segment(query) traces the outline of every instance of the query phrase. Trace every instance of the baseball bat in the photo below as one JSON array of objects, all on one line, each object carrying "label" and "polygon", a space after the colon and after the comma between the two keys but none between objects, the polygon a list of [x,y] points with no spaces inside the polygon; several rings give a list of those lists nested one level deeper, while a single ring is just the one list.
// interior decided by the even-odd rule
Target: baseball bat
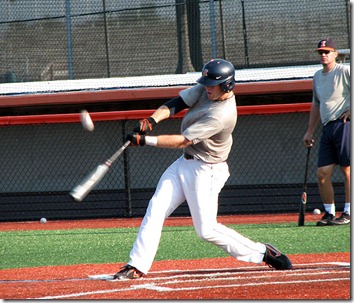
[{"label": "baseball bat", "polygon": [[88,194],[102,179],[107,173],[110,167],[113,163],[123,152],[129,145],[130,141],[129,140],[124,143],[124,145],[117,150],[106,162],[99,165],[85,178],[84,178],[82,182],[75,187],[73,189],[69,194],[77,201],[82,201]]},{"label": "baseball bat", "polygon": [[307,186],[308,170],[310,154],[311,147],[309,145],[307,152],[306,163],[304,180],[302,193],[301,198],[299,214],[298,222],[298,226],[304,226],[305,218],[306,207],[307,201]]}]

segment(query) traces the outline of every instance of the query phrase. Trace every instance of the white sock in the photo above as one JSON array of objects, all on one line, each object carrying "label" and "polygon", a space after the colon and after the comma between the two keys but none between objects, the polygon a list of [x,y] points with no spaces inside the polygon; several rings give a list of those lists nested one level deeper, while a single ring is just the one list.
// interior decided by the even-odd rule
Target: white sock
[{"label": "white sock", "polygon": [[325,209],[325,211],[329,212],[328,213],[333,215],[334,217],[335,215],[335,204],[323,204]]},{"label": "white sock", "polygon": [[346,202],[344,208],[344,212],[348,213],[350,216],[350,202]]}]

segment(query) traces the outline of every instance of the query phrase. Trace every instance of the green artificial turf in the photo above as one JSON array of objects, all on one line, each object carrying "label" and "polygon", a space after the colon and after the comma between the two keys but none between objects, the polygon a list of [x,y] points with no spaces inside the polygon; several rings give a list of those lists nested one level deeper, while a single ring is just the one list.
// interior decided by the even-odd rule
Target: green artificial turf
[{"label": "green artificial turf", "polygon": [[[108,229],[82,229],[66,230],[12,231],[0,232],[0,269],[42,266],[99,263],[120,263],[128,261],[130,251],[137,234],[138,228],[110,228]],[[243,235],[255,241],[266,243],[271,243],[284,253],[289,254],[297,254],[331,252],[350,252],[350,225],[338,226],[318,227],[313,223],[308,223],[303,227],[299,227],[293,223],[285,223],[283,224],[256,224],[228,225]],[[199,239],[192,227],[164,227],[160,244],[155,260],[191,259],[225,257],[226,253],[213,245]]]}]

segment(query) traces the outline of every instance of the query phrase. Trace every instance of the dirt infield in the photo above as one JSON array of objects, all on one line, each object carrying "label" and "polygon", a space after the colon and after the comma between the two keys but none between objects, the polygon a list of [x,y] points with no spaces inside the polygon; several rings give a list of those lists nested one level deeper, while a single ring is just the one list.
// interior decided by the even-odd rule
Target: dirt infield
[{"label": "dirt infield", "polygon": [[242,299],[350,299],[350,258],[349,253],[333,253],[329,254],[301,255],[290,255],[295,269],[288,271],[277,271],[267,267],[240,262],[230,257],[227,258],[155,262],[150,273],[142,279],[131,281],[111,281],[97,280],[102,275],[113,274],[119,269],[119,264],[101,264],[13,269],[0,271],[1,275],[0,290],[3,299],[102,299],[163,299],[167,300],[188,299],[231,299],[235,300]]},{"label": "dirt infield", "polygon": [[[132,281],[113,281],[101,280],[106,276],[115,273],[121,264],[87,264],[68,266],[56,266],[1,270],[0,291],[1,299],[53,299],[57,300],[86,299],[108,299],[112,300],[123,299],[138,299],[191,300],[198,299],[211,300],[226,299],[230,300],[261,299],[283,300],[288,299],[302,299],[350,300],[350,252],[301,255],[289,255],[294,266],[293,270],[285,271],[278,271],[271,269],[264,265],[259,265],[237,261],[231,257],[212,259],[186,260],[172,260],[155,262],[149,274],[138,280]],[[42,224],[35,222],[0,223],[0,230],[43,229],[50,229],[130,227],[139,226],[141,219],[111,219],[109,220],[55,221]],[[219,221],[225,224],[230,223],[256,223],[297,221],[297,215],[253,216],[221,217]],[[166,225],[187,225],[192,224],[190,218],[171,218],[167,220]],[[318,216],[309,215],[306,221],[317,220]]]}]

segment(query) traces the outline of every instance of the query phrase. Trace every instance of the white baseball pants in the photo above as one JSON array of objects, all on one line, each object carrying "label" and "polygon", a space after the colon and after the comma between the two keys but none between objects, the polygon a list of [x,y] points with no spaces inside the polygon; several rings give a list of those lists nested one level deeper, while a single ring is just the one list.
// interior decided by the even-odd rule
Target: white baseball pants
[{"label": "white baseball pants", "polygon": [[192,217],[194,227],[199,237],[219,247],[232,256],[242,261],[261,264],[263,259],[266,248],[264,244],[255,242],[243,236],[234,230],[223,225],[217,222],[218,200],[218,196],[229,176],[228,166],[226,162],[215,164],[210,164],[195,160],[187,160],[182,156],[169,166],[163,174],[160,179],[155,192],[149,203],[148,207],[132,249],[130,253],[130,260],[128,263],[147,275],[151,267],[157,251],[164,222],[178,206],[186,200]]}]

